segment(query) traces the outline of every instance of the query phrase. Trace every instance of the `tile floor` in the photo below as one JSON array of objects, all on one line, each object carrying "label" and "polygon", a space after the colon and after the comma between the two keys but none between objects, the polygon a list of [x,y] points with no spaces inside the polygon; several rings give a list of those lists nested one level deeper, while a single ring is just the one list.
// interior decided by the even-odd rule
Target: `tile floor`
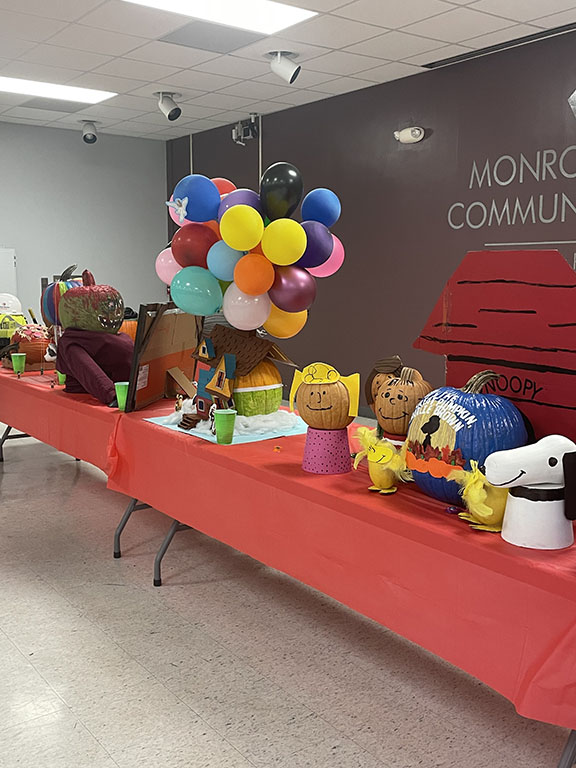
[{"label": "tile floor", "polygon": [[567,733],[561,729],[518,718],[510,704],[480,683],[331,600],[192,530],[178,535],[164,562],[164,587],[155,589],[151,583],[153,557],[169,522],[153,509],[137,513],[125,531],[122,560],[112,559],[112,535],[127,499],[106,490],[102,473],[32,440],[9,442],[0,473],[0,765],[5,768],[428,768],[555,768]]}]

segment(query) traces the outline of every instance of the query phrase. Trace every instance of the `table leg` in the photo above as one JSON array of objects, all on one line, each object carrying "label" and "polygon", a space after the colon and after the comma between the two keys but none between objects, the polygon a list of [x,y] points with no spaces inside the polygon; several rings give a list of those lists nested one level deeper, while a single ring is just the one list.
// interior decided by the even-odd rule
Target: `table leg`
[{"label": "table leg", "polygon": [[27,438],[31,436],[26,433],[16,434],[11,434],[12,426],[7,426],[5,430],[0,439],[0,462],[4,462],[3,449],[4,443],[8,440]]},{"label": "table leg", "polygon": [[114,558],[121,558],[120,539],[121,535],[129,519],[134,511],[149,508],[147,504],[138,502],[138,499],[133,498],[128,505],[115,531],[114,538]]},{"label": "table leg", "polygon": [[576,731],[573,729],[570,733],[558,765],[558,768],[572,768],[576,763]]},{"label": "table leg", "polygon": [[161,571],[161,562],[176,533],[185,530],[190,529],[190,526],[183,524],[176,520],[173,520],[170,528],[156,555],[154,563],[154,577],[153,582],[154,586],[162,586]]}]

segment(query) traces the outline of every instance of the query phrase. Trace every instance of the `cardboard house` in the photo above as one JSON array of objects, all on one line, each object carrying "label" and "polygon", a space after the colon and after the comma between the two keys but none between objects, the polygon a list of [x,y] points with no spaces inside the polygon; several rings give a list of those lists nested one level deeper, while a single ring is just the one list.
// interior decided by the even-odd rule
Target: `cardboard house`
[{"label": "cardboard house", "polygon": [[198,387],[196,402],[198,416],[208,420],[210,407],[214,403],[220,408],[234,407],[233,391],[235,377],[248,376],[264,359],[296,366],[293,362],[285,355],[273,341],[258,336],[255,331],[240,331],[226,326],[218,325],[211,330],[210,335],[202,336],[192,357],[197,361],[196,376]]},{"label": "cardboard house", "polygon": [[576,273],[557,250],[529,250],[525,251],[485,251],[469,252],[447,283],[414,347],[446,356],[446,384],[460,388],[475,373],[483,369],[492,369],[501,376],[484,390],[501,395],[513,401],[532,423],[537,438],[556,432],[576,441]]}]

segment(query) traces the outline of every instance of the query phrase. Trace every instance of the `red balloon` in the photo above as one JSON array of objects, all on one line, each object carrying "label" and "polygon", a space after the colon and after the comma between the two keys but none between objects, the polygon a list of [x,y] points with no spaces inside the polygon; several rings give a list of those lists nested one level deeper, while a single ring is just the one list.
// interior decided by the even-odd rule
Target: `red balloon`
[{"label": "red balloon", "polygon": [[227,194],[237,189],[236,185],[232,182],[224,178],[217,177],[210,180],[216,185],[220,193],[220,195]]},{"label": "red balloon", "polygon": [[220,239],[210,227],[200,223],[189,223],[177,231],[173,237],[171,247],[174,258],[182,267],[197,266],[207,268],[207,256],[209,249]]}]

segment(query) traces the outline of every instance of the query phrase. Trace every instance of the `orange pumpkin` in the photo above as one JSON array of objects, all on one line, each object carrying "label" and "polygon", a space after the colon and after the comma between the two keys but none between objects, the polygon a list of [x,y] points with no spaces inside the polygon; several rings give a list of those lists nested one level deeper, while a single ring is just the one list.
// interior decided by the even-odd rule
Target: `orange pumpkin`
[{"label": "orange pumpkin", "polygon": [[346,428],[355,418],[349,415],[350,405],[350,397],[347,387],[340,381],[324,384],[307,384],[303,383],[299,386],[296,396],[296,404],[299,415],[311,428],[332,430]]},{"label": "orange pumpkin", "polygon": [[403,366],[399,376],[388,378],[382,381],[376,391],[372,406],[381,429],[390,434],[397,435],[403,435],[407,433],[410,420],[416,406],[426,394],[432,391],[432,387],[417,370]]},{"label": "orange pumpkin", "polygon": [[378,391],[384,382],[386,382],[390,379],[399,376],[403,366],[401,358],[395,355],[376,362],[365,383],[365,396],[368,405],[373,409],[373,404]]},{"label": "orange pumpkin", "polygon": [[18,344],[18,352],[26,354],[26,364],[38,364],[43,361],[50,341],[49,332],[45,326],[34,324],[22,325],[12,336],[11,339],[11,344]]},{"label": "orange pumpkin", "polygon": [[273,362],[265,359],[256,366],[249,374],[234,379],[233,396],[238,415],[250,416],[273,413],[280,408],[282,397],[282,380],[280,372]]}]

